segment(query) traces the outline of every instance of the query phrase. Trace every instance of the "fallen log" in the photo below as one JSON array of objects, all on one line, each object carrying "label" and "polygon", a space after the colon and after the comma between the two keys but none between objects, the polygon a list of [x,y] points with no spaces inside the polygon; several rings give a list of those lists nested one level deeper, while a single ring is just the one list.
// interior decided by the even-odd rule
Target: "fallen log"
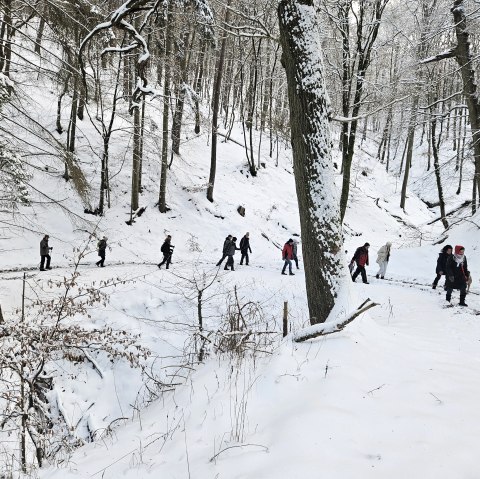
[{"label": "fallen log", "polygon": [[339,322],[330,322],[313,325],[303,329],[295,334],[293,340],[296,342],[301,342],[321,336],[332,334],[340,331],[344,329],[346,325],[347,325],[363,313],[375,306],[379,305],[379,303],[372,302],[369,298],[361,304],[355,311],[350,314],[343,320]]}]

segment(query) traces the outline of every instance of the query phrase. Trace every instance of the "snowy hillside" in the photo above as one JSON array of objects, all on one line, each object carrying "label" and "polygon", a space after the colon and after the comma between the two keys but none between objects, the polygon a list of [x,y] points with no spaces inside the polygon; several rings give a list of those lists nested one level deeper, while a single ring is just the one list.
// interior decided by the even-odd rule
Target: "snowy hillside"
[{"label": "snowy hillside", "polygon": [[[90,477],[230,479],[381,478],[469,479],[477,476],[472,446],[478,438],[478,424],[480,312],[479,214],[465,219],[467,207],[448,217],[451,227],[445,232],[436,209],[426,205],[437,200],[434,172],[425,170],[424,161],[414,161],[405,211],[399,207],[400,159],[392,160],[389,173],[376,157],[379,132],[371,130],[358,146],[353,164],[350,198],[343,229],[345,271],[356,247],[370,242],[369,284],[353,283],[346,273],[345,296],[339,299],[329,322],[344,319],[368,298],[377,305],[337,333],[302,343],[293,342],[293,335],[309,324],[301,248],[302,242],[290,147],[281,143],[278,158],[270,158],[266,139],[258,150],[262,166],[253,178],[246,163],[242,125],[234,123],[230,141],[219,141],[214,203],[206,199],[210,162],[209,111],[204,111],[201,135],[193,134],[191,105],[187,105],[180,155],[174,155],[167,182],[167,214],[158,213],[160,165],[161,105],[156,99],[147,105],[141,204],[145,211],[130,224],[132,126],[126,103],[120,104],[110,147],[110,203],[103,217],[87,213],[98,205],[102,147],[99,122],[91,102],[90,117],[78,122],[76,154],[78,176],[64,181],[65,135],[55,131],[58,95],[49,79],[19,74],[15,86],[15,101],[3,108],[11,148],[28,164],[30,205],[21,205],[14,215],[1,211],[0,264],[0,305],[4,320],[35,331],[56,321],[51,306],[60,298],[86,299],[81,308],[65,314],[64,323],[83,332],[107,332],[88,354],[64,341],[68,354],[51,355],[38,371],[48,386],[43,405],[55,419],[44,428],[62,436],[43,468],[28,471],[24,477],[82,479]],[[446,244],[464,246],[474,280],[464,308],[458,307],[458,291],[448,308],[442,287],[431,289],[438,252]],[[249,265],[240,265],[237,251],[234,272],[216,267],[226,235],[241,237],[249,231],[252,250]],[[0,477],[14,477],[20,462],[18,436],[3,424],[0,433]],[[470,190],[455,194],[461,177],[450,165],[452,152],[448,143],[440,151],[449,211],[461,206],[470,196]],[[293,276],[282,276],[281,248],[290,237],[300,241],[300,263]],[[385,280],[376,279],[376,253],[388,240],[394,245]],[[39,272],[39,242],[49,233],[53,270]],[[167,234],[175,247],[171,268],[159,270],[160,248]],[[96,268],[98,238],[108,237],[105,268]],[[108,354],[111,339],[132,338],[122,355]],[[5,386],[10,379],[6,373],[0,395],[2,409],[19,387]],[[64,123],[69,114],[71,98],[66,95],[61,113]],[[426,144],[416,144],[414,160],[425,158]],[[284,305],[287,303],[288,335],[282,338]],[[32,441],[28,444],[29,463],[35,463]],[[472,165],[465,164],[464,177],[471,181]],[[341,164],[340,152],[334,151],[335,163]]]},{"label": "snowy hillside", "polygon": [[[467,309],[444,309],[443,291],[429,289],[439,246],[430,244],[442,231],[440,223],[426,224],[437,217],[411,191],[406,214],[397,206],[397,179],[387,174],[374,158],[363,152],[355,166],[356,175],[345,227],[346,263],[357,246],[371,242],[370,285],[351,285],[350,295],[340,309],[345,316],[368,297],[379,304],[340,333],[303,344],[293,344],[290,336],[280,339],[283,302],[288,301],[290,328],[294,332],[308,323],[302,263],[295,277],[281,276],[280,248],[288,238],[300,235],[295,190],[288,149],[278,165],[264,156],[266,166],[255,179],[248,176],[241,147],[233,143],[221,143],[214,205],[206,201],[204,189],[208,173],[208,149],[204,135],[184,143],[182,157],[175,158],[168,186],[168,213],[162,216],[156,209],[158,162],[153,150],[149,152],[142,203],[147,211],[129,227],[125,222],[129,217],[127,187],[130,180],[128,169],[118,169],[111,207],[103,219],[83,214],[83,206],[54,161],[34,173],[34,182],[76,214],[75,218],[46,203],[23,209],[20,218],[35,231],[13,229],[1,242],[2,268],[1,281],[1,305],[6,318],[21,304],[21,271],[27,267],[28,286],[39,295],[48,282],[67,275],[75,256],[72,250],[87,243],[89,230],[108,237],[107,268],[96,269],[95,240],[79,266],[79,282],[88,286],[118,277],[119,285],[108,288],[110,303],[73,320],[92,327],[104,325],[140,335],[140,343],[153,353],[145,364],[150,378],[120,361],[113,363],[101,355],[93,364],[59,362],[49,371],[60,375],[53,390],[69,425],[86,444],[58,465],[38,471],[45,478],[125,477],[274,478],[318,477],[319,469],[334,478],[366,477],[473,477],[473,459],[468,452],[477,435],[475,398],[479,395],[477,350],[480,331],[476,308],[480,309],[477,282],[472,287]],[[195,363],[194,334],[198,320],[195,281],[213,280],[204,304],[205,335],[223,327],[227,307],[234,302],[234,287],[241,303],[258,302],[261,326],[274,333],[265,343],[268,352],[242,358],[207,347],[208,355],[202,364]],[[232,233],[240,237],[249,230],[252,246],[251,264],[229,272],[215,268],[225,235]],[[470,223],[449,232],[448,243],[465,245],[474,277],[480,265],[474,253],[478,243],[477,227]],[[395,245],[385,281],[376,280],[375,251],[389,239]],[[37,272],[38,243],[43,233],[50,233],[54,270]],[[171,234],[176,247],[170,271],[156,268],[164,235]],[[86,171],[95,171],[95,158],[86,153],[81,156]],[[114,144],[117,159],[126,145],[119,137]],[[84,140],[94,137],[86,124],[81,126]],[[45,110],[54,108],[54,99],[44,95]],[[236,213],[239,205],[246,207],[245,218]],[[184,361],[190,356],[193,368]]]}]

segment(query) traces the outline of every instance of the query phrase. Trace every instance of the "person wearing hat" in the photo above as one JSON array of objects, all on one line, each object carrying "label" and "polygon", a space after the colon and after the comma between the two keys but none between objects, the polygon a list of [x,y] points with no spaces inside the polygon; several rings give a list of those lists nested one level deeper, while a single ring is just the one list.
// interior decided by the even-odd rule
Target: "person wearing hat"
[{"label": "person wearing hat", "polygon": [[240,246],[241,256],[240,265],[244,264],[243,263],[244,258],[245,260],[245,264],[249,266],[249,257],[248,252],[252,253],[252,251],[250,245],[249,233],[248,231],[240,241]]},{"label": "person wearing hat", "polygon": [[465,248],[460,245],[455,245],[454,254],[450,255],[447,260],[445,269],[446,277],[445,290],[446,288],[446,299],[449,303],[451,300],[451,295],[454,289],[460,290],[460,299],[459,306],[468,306],[465,302],[467,291],[467,285],[470,274],[468,270],[467,260],[465,254]]},{"label": "person wearing hat", "polygon": [[[50,265],[51,259],[50,252],[53,248],[54,247],[49,247],[48,240],[49,242],[49,235],[45,235],[41,241],[40,244],[40,252],[41,258],[40,271],[45,271],[45,269],[49,269],[48,270],[52,269]],[[46,268],[45,265],[45,259],[46,261]]]},{"label": "person wearing hat", "polygon": [[453,248],[451,245],[447,244],[442,249],[438,256],[436,270],[436,277],[432,284],[432,289],[436,289],[439,281],[442,275],[445,275],[446,267],[446,263],[448,259],[452,254]]},{"label": "person wearing hat", "polygon": [[377,253],[377,259],[376,261],[379,265],[379,272],[375,275],[378,280],[379,278],[384,279],[390,256],[391,249],[392,243],[388,242],[380,248]]},{"label": "person wearing hat", "polygon": [[289,268],[289,275],[295,275],[292,271],[292,260],[294,259],[293,254],[293,245],[294,241],[290,238],[285,244],[282,251],[282,258],[284,261],[284,265],[281,273],[282,275],[286,275],[285,269],[286,271],[287,265]]},{"label": "person wearing hat", "polygon": [[102,239],[98,241],[97,246],[98,251],[98,255],[100,258],[100,260],[96,262],[96,266],[104,267],[104,263],[105,259],[107,244],[107,237],[105,236],[104,235]]},{"label": "person wearing hat", "polygon": [[365,266],[369,266],[369,257],[368,250],[370,245],[367,241],[363,246],[357,248],[353,257],[350,264],[353,265],[354,261],[356,263],[357,267],[355,271],[352,276],[353,283],[355,282],[358,275],[361,274],[363,283],[368,284]]}]

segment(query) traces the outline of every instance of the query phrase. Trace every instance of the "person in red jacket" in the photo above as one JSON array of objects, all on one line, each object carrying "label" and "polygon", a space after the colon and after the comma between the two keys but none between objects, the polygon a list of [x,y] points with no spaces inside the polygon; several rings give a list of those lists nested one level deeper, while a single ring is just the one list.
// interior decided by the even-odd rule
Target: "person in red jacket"
[{"label": "person in red jacket", "polygon": [[351,265],[356,261],[357,267],[355,271],[352,276],[353,283],[359,274],[361,274],[363,283],[368,284],[365,266],[369,264],[369,260],[368,251],[370,244],[367,242],[362,246],[357,249],[351,261]]},{"label": "person in red jacket", "polygon": [[286,275],[285,271],[288,264],[289,270],[289,275],[295,275],[292,271],[292,261],[294,257],[293,252],[293,239],[290,238],[285,244],[282,251],[282,259],[284,260],[284,264],[281,275]]}]

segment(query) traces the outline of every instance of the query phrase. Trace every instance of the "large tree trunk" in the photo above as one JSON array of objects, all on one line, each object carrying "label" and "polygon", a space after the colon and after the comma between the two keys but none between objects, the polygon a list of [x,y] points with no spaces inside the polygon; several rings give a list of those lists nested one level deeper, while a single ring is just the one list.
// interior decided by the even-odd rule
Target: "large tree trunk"
[{"label": "large tree trunk", "polygon": [[325,88],[320,44],[313,0],[281,0],[278,9],[280,29],[280,39],[283,51],[282,63],[286,71],[290,112],[291,140],[292,144],[295,179],[299,208],[302,238],[302,248],[305,267],[306,286],[311,325],[324,322],[333,308],[338,293],[342,268],[340,217],[337,195],[334,189],[334,172],[331,156],[331,142],[328,118],[329,106]]},{"label": "large tree trunk", "polygon": [[[471,53],[469,37],[466,20],[464,0],[455,0],[452,10],[454,19],[457,42],[457,46],[455,50],[455,57],[459,65],[463,83],[463,89],[468,108],[470,122],[473,142],[474,158],[475,168],[474,183],[479,194],[475,196],[480,198],[480,107],[475,79],[475,73],[473,59]],[[477,208],[476,202],[472,202],[472,213],[475,213]]]}]

